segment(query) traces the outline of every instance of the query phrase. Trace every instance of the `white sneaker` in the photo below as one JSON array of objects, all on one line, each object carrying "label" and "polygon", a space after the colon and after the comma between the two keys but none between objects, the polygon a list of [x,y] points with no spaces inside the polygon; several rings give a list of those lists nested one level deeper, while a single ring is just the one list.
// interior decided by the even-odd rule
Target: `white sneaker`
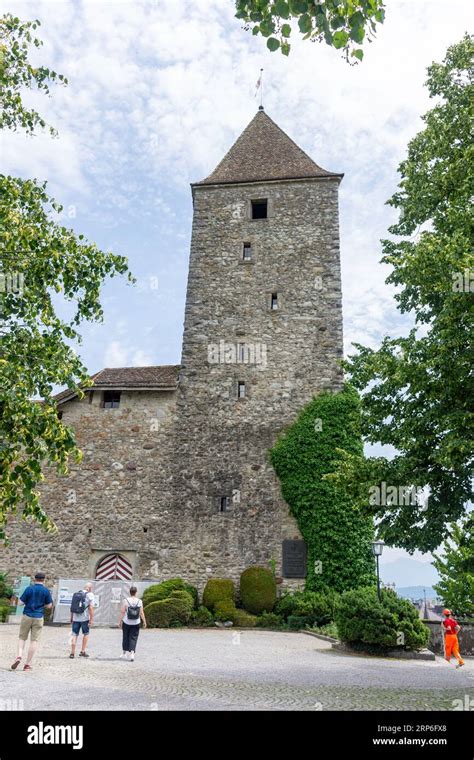
[{"label": "white sneaker", "polygon": [[130,654],[130,661],[134,661],[135,655],[134,651],[133,653],[132,651]]},{"label": "white sneaker", "polygon": [[124,652],[120,655],[119,659],[126,659],[127,654],[128,653]]}]

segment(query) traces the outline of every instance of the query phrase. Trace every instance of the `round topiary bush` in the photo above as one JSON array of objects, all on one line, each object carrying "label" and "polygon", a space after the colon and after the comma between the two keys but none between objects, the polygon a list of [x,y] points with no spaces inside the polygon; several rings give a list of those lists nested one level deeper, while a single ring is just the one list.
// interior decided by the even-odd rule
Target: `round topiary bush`
[{"label": "round topiary bush", "polygon": [[371,587],[343,592],[336,608],[335,621],[340,639],[358,649],[365,647],[372,651],[396,648],[421,649],[428,643],[429,631],[419,618],[417,610],[410,601],[399,597],[393,591],[384,589],[381,593],[381,601],[379,601],[376,588]]},{"label": "round topiary bush", "polygon": [[235,587],[232,579],[212,578],[207,581],[203,594],[203,605],[211,611],[214,611],[215,606],[218,602],[227,601],[234,604],[235,600]]},{"label": "round topiary bush", "polygon": [[200,606],[197,610],[193,611],[191,615],[190,622],[193,625],[200,627],[204,627],[213,626],[214,618],[211,612],[204,606]]},{"label": "round topiary bush", "polygon": [[246,569],[242,574],[240,578],[240,597],[244,608],[249,612],[258,615],[264,612],[272,612],[276,601],[276,583],[275,578],[271,571],[266,568],[257,566],[253,566]]},{"label": "round topiary bush", "polygon": [[241,609],[236,609],[233,622],[235,627],[242,627],[247,628],[256,626],[259,619],[256,615],[251,614]]},{"label": "round topiary bush", "polygon": [[182,578],[174,578],[162,582],[158,584],[154,584],[148,587],[143,593],[142,599],[144,607],[153,602],[169,598],[172,592],[178,590],[183,590],[189,593],[193,600],[195,609],[199,604],[199,600],[197,588],[187,583]]},{"label": "round topiary bush", "polygon": [[214,615],[216,620],[224,622],[230,621],[234,622],[234,620],[237,610],[233,601],[225,600],[216,602],[214,609]]},{"label": "round topiary bush", "polygon": [[147,605],[144,609],[148,627],[153,628],[165,628],[179,624],[184,625],[190,620],[191,614],[189,603],[185,600],[174,598],[163,599],[165,600],[154,601]]},{"label": "round topiary bush", "polygon": [[188,591],[178,589],[171,592],[170,599],[180,599],[186,603],[189,607],[189,611],[191,615],[194,608],[194,599]]}]

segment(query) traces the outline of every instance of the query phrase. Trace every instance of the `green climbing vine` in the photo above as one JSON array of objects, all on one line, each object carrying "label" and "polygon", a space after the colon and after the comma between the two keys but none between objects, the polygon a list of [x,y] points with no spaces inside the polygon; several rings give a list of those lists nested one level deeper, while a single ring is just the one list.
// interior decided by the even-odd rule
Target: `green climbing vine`
[{"label": "green climbing vine", "polygon": [[345,494],[322,476],[333,471],[338,457],[338,449],[358,455],[364,453],[360,432],[360,402],[356,390],[347,384],[342,391],[335,393],[324,391],[312,400],[301,412],[297,419],[279,438],[270,453],[271,462],[281,482],[282,494],[296,520],[308,549],[308,569],[305,588],[314,591],[326,591],[331,589],[339,592],[372,584],[374,580],[374,563],[371,547],[374,532],[372,518],[361,514]]}]

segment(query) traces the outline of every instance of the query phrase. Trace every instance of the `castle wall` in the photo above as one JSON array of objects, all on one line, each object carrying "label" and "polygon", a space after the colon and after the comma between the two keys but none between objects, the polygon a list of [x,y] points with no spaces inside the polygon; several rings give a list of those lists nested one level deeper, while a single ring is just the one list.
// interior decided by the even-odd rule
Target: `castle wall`
[{"label": "castle wall", "polygon": [[[3,553],[1,564],[14,575],[33,574],[39,567],[50,577],[94,577],[97,561],[108,552],[120,552],[131,562],[135,579],[162,579],[180,575],[202,588],[210,575],[237,578],[248,565],[276,562],[277,574],[281,574],[282,540],[301,537],[294,519],[289,514],[267,454],[279,433],[294,420],[301,408],[323,388],[341,388],[342,328],[338,218],[338,180],[316,180],[195,187],[194,215],[180,382],[177,392],[122,392],[120,409],[102,409],[101,392],[62,404],[64,422],[73,426],[85,458],[65,478],[49,471],[41,489],[42,502],[59,529],[57,535],[47,535],[35,524],[10,522],[11,547]],[[256,220],[248,218],[251,199],[269,198],[269,219]],[[244,343],[254,355],[246,364],[220,348]],[[252,263],[242,262],[242,242],[252,242]],[[237,382],[246,382],[245,398],[237,399]],[[277,292],[279,309],[270,310],[271,293]],[[220,512],[222,497],[229,497],[228,511]],[[305,581],[286,579],[284,586],[299,586]]]}]

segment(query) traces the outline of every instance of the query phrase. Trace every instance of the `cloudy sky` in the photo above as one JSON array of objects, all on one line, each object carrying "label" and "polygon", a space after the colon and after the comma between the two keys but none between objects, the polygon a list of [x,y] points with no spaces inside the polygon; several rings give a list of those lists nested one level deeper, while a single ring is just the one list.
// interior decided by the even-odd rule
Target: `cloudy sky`
[{"label": "cloudy sky", "polygon": [[[254,115],[259,102],[253,97],[260,68],[264,67],[264,106],[268,114],[325,169],[346,174],[340,189],[340,210],[346,351],[353,340],[376,346],[383,335],[404,333],[410,326],[396,312],[380,261],[380,241],[395,216],[385,203],[397,186],[397,166],[405,155],[408,140],[422,128],[421,115],[431,106],[424,86],[427,65],[443,59],[447,46],[458,41],[471,24],[468,0],[419,0],[415,3],[387,0],[386,22],[371,45],[366,45],[364,63],[349,67],[338,52],[324,45],[295,41],[289,58],[266,51],[265,42],[245,31],[234,14],[233,0],[123,0],[39,0],[6,2],[6,8],[23,19],[39,18],[44,46],[34,59],[68,76],[69,86],[53,88],[52,98],[30,96],[29,100],[59,132],[59,137],[7,135],[2,144],[2,165],[5,172],[48,181],[50,193],[64,205],[63,221],[104,248],[126,255],[139,282],[133,288],[115,279],[103,288],[104,324],[83,326],[82,358],[91,373],[107,366],[179,363],[192,213],[190,183],[208,175]],[[384,562],[385,580],[398,582],[397,565],[405,553],[389,549]],[[432,579],[420,579],[429,557],[416,556],[424,565],[413,583],[430,583]]]}]

